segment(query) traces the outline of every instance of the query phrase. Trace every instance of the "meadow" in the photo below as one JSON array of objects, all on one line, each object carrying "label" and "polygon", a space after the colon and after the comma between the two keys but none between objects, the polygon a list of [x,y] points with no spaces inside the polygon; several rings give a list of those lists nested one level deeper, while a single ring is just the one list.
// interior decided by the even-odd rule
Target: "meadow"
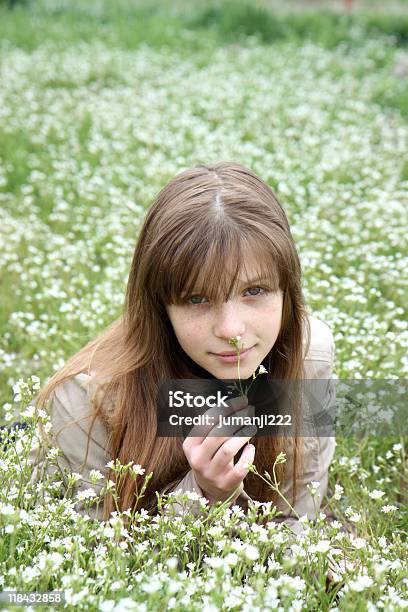
[{"label": "meadow", "polygon": [[[140,516],[129,531],[118,514],[102,525],[76,513],[73,486],[62,499],[60,480],[31,484],[26,457],[35,439],[37,420],[47,423],[47,414],[36,416],[27,407],[39,386],[75,352],[120,315],[133,250],[144,214],[161,187],[176,173],[195,164],[223,159],[238,160],[266,180],[285,207],[303,266],[305,294],[309,310],[332,327],[336,346],[334,377],[348,379],[408,379],[407,256],[408,17],[401,4],[392,13],[370,8],[368,0],[352,14],[318,8],[290,13],[274,12],[272,7],[223,2],[202,7],[189,2],[164,3],[59,2],[44,1],[0,7],[1,88],[0,93],[0,285],[0,424],[24,420],[28,427],[0,445],[0,588],[27,591],[64,589],[68,609],[113,611],[184,610],[399,610],[408,608],[407,488],[408,484],[407,434],[338,439],[327,496],[315,526],[305,522],[305,533],[292,541],[282,525],[259,519],[273,518],[273,507],[256,504],[246,517],[238,506],[207,509],[201,500],[206,519]],[[329,555],[337,565],[337,587],[325,588]],[[325,508],[333,511],[338,521],[325,521]],[[353,534],[341,529],[342,522],[354,525]],[[340,561],[346,557],[354,566],[343,569]]]}]

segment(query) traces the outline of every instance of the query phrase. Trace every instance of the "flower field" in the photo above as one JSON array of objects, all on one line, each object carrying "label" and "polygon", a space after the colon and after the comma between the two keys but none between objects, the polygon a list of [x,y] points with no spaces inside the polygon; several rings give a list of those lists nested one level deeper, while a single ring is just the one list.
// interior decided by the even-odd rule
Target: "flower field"
[{"label": "flower field", "polygon": [[[64,590],[67,609],[112,611],[185,610],[399,610],[408,608],[407,533],[408,462],[405,432],[386,438],[339,439],[330,473],[329,491],[316,525],[305,523],[304,535],[293,539],[284,526],[272,522],[274,508],[255,503],[247,517],[238,506],[207,509],[202,498],[205,519],[139,516],[129,531],[118,514],[102,525],[75,513],[75,495],[59,497],[61,482],[55,478],[33,485],[26,460],[39,420],[47,424],[47,415],[34,415],[27,406],[38,388],[66,359],[120,315],[131,258],[144,213],[161,187],[178,172],[194,165],[228,158],[243,163],[269,183],[286,210],[303,266],[305,294],[310,311],[331,326],[336,344],[335,377],[348,379],[408,379],[407,265],[408,245],[407,161],[408,55],[403,30],[371,29],[369,17],[339,23],[345,39],[330,45],[330,35],[319,35],[319,11],[315,15],[315,37],[296,32],[270,40],[249,33],[223,38],[208,16],[178,4],[171,12],[166,2],[150,13],[142,2],[140,12],[118,15],[109,3],[90,2],[89,7],[43,2],[10,10],[0,5],[1,88],[0,93],[0,267],[1,271],[0,424],[23,421],[28,425],[7,441],[4,429],[0,458],[0,589],[23,591]],[[336,579],[329,588],[325,582],[330,563]],[[337,520],[325,521],[329,508]],[[341,528],[343,523],[354,526],[350,532]]]}]

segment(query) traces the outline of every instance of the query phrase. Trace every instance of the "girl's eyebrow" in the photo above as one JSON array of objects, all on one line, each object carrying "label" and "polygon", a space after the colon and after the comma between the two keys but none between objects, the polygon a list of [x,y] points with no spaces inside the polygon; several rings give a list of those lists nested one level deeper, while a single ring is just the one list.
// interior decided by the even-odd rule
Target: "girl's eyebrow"
[{"label": "girl's eyebrow", "polygon": [[245,281],[241,281],[240,279],[241,284],[244,285],[253,284],[257,282],[267,282],[268,280],[268,279],[261,277],[262,278],[257,278]]}]

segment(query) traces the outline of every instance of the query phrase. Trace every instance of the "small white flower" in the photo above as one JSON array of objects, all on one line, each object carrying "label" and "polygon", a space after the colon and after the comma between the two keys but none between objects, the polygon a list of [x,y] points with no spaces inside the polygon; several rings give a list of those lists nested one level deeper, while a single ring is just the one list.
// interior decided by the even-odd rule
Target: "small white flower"
[{"label": "small white flower", "polygon": [[367,543],[365,539],[357,537],[352,542],[353,546],[357,549],[361,549],[366,547],[367,545]]},{"label": "small white flower", "polygon": [[185,493],[187,497],[188,500],[193,501],[197,501],[202,497],[195,491],[186,491]]},{"label": "small white flower", "polygon": [[36,410],[35,406],[31,405],[28,405],[24,411],[22,412],[22,416],[29,418],[33,418],[36,412]]},{"label": "small white flower", "polygon": [[248,560],[254,561],[258,559],[259,557],[259,549],[254,546],[250,544],[246,544],[243,548],[243,553]]},{"label": "small white flower", "polygon": [[79,501],[83,501],[87,499],[91,499],[97,496],[96,491],[92,488],[88,488],[77,493],[77,498]]},{"label": "small white flower", "polygon": [[312,497],[313,496],[317,493],[317,491],[320,486],[320,482],[318,481],[312,481],[311,483],[307,485],[307,488]]},{"label": "small white flower", "polygon": [[59,455],[60,451],[60,449],[56,447],[53,447],[49,449],[47,456],[49,459],[53,459],[57,457]]},{"label": "small white flower", "polygon": [[71,474],[69,476],[69,482],[72,484],[74,484],[80,480],[82,480],[83,476],[80,474],[76,472],[71,472]]},{"label": "small white flower", "polygon": [[103,479],[104,477],[102,473],[98,470],[92,469],[89,473],[91,481],[91,482],[95,483],[99,480]]},{"label": "small white flower", "polygon": [[134,464],[132,467],[132,471],[137,475],[143,475],[145,472],[145,468],[142,468],[140,464]]},{"label": "small white flower", "polygon": [[111,600],[105,600],[99,603],[99,608],[101,612],[111,612],[115,606],[115,601]]},{"label": "small white flower", "polygon": [[383,497],[385,494],[383,491],[374,489],[374,490],[369,493],[369,497],[374,500],[377,500]]},{"label": "small white flower", "polygon": [[205,563],[214,569],[223,567],[224,565],[224,561],[222,558],[216,557],[205,557],[204,560]]},{"label": "small white flower", "polygon": [[322,540],[316,544],[312,544],[309,548],[310,552],[314,552],[325,553],[329,550],[330,546],[330,541],[328,540]]},{"label": "small white flower", "polygon": [[349,588],[350,590],[360,592],[367,588],[371,587],[373,583],[373,579],[371,577],[364,575],[359,575],[355,580],[351,580],[349,583]]},{"label": "small white flower", "polygon": [[397,443],[395,444],[394,444],[392,448],[394,452],[398,452],[398,451],[402,450],[402,444],[398,443]]},{"label": "small white flower", "polygon": [[390,504],[391,505],[384,505],[381,507],[381,511],[386,514],[391,513],[389,512],[394,512],[398,510],[398,507],[394,505]]},{"label": "small white flower", "polygon": [[344,491],[344,489],[341,485],[337,484],[335,484],[335,491],[333,496],[335,500],[340,500],[342,495]]},{"label": "small white flower", "polygon": [[122,588],[123,584],[121,581],[115,581],[111,583],[110,587],[112,591],[118,590]]},{"label": "small white flower", "polygon": [[103,535],[109,539],[113,538],[115,534],[113,527],[107,526],[103,528]]},{"label": "small white flower", "polygon": [[224,559],[227,564],[231,567],[236,566],[236,565],[238,562],[238,555],[235,553],[231,552],[226,555]]},{"label": "small white flower", "polygon": [[258,375],[259,374],[261,374],[268,373],[267,369],[261,364],[259,367]]},{"label": "small white flower", "polygon": [[167,559],[166,564],[169,569],[173,569],[177,568],[178,564],[178,559],[175,557],[169,557],[171,558]]},{"label": "small white flower", "polygon": [[0,504],[0,514],[6,515],[10,515],[15,514],[16,510],[11,504],[3,504],[1,501]]}]

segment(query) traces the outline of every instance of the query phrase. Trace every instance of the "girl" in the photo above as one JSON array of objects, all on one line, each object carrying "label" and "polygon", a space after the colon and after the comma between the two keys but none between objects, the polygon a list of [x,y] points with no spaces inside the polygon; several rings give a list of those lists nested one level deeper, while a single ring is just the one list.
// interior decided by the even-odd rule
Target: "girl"
[{"label": "girl", "polygon": [[[301,285],[301,267],[285,212],[269,186],[250,170],[236,162],[222,161],[182,171],[161,190],[147,213],[134,252],[122,316],[74,356],[47,383],[35,401],[40,408],[48,398],[53,427],[48,442],[62,449],[57,463],[83,475],[77,487],[83,491],[92,487],[90,470],[99,470],[106,479],[115,480],[111,460],[119,459],[122,464],[136,462],[153,475],[138,505],[154,512],[157,492],[194,491],[209,500],[209,505],[228,499],[246,509],[251,498],[262,502],[273,501],[283,514],[281,518],[296,532],[302,529],[297,517],[307,514],[312,519],[327,487],[329,465],[334,451],[334,438],[263,436],[247,444],[250,436],[218,437],[156,437],[156,394],[162,379],[235,379],[237,362],[220,354],[233,351],[230,340],[239,338],[244,348],[240,360],[240,378],[247,379],[262,364],[269,379],[325,379],[329,383],[334,357],[333,335],[327,325],[306,312]],[[140,490],[144,475],[126,473],[119,483],[119,509],[135,508],[135,491]],[[256,475],[248,471],[248,462],[254,462],[259,473],[270,472],[280,451],[286,454],[286,462],[277,466],[277,476],[290,507]],[[105,496],[103,506],[85,510],[103,520],[116,508],[111,493]],[[45,455],[33,450],[34,478],[40,473]],[[334,401],[333,386],[328,384],[324,407],[330,408]],[[312,481],[318,481],[317,502],[312,498],[306,486]],[[233,461],[245,446],[237,463]]]}]

